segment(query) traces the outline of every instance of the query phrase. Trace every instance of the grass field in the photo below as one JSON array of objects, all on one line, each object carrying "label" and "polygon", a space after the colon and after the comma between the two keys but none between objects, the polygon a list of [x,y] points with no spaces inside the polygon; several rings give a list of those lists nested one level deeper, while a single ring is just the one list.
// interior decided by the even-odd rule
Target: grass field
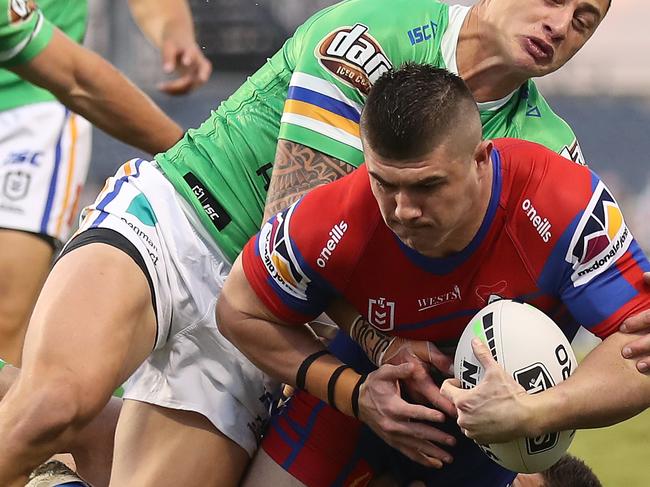
[{"label": "grass field", "polygon": [[650,409],[640,415],[620,424],[611,427],[593,430],[585,430],[579,431],[570,448],[570,452],[584,460],[594,471],[599,477],[605,487],[650,487],[650,466],[647,462],[650,455]]}]

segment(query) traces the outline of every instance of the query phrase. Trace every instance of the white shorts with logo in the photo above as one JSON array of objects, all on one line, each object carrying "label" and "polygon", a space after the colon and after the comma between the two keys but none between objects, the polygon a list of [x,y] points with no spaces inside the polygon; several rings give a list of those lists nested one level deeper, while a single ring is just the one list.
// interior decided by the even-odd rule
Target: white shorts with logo
[{"label": "white shorts with logo", "polygon": [[153,286],[158,328],[154,351],[125,384],[125,398],[171,408],[198,412],[210,420],[215,427],[252,454],[256,449],[262,425],[268,416],[269,404],[278,394],[278,385],[259,370],[219,333],[215,317],[215,304],[231,265],[196,221],[192,223],[193,213],[154,163],[137,158],[124,164],[114,177],[108,179],[104,188],[93,205],[83,210],[81,225],[76,235],[91,228],[109,228],[124,236],[134,245],[144,261]]},{"label": "white shorts with logo", "polygon": [[63,242],[68,236],[72,225],[76,223],[78,199],[86,177],[90,160],[91,138],[91,125],[85,119],[71,112],[59,102],[52,101],[28,105],[0,112],[0,228],[20,230],[49,236]]}]

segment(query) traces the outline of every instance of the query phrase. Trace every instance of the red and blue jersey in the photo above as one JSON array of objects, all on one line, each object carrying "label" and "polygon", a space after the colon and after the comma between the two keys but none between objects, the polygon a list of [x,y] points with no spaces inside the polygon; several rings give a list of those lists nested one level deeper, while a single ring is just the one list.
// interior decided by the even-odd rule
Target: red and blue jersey
[{"label": "red and blue jersey", "polygon": [[243,250],[243,265],[248,280],[261,300],[277,317],[289,323],[301,324],[322,313],[334,298],[344,297],[375,327],[389,334],[450,344],[456,341],[471,316],[493,299],[508,298],[527,302],[548,313],[570,336],[580,323],[602,338],[614,332],[624,319],[650,307],[650,292],[643,289],[642,272],[650,270],[650,264],[626,226],[620,208],[603,182],[587,168],[573,163],[537,144],[513,139],[497,139],[492,155],[493,183],[489,206],[479,231],[465,250],[447,258],[427,258],[403,244],[384,222],[371,191],[366,167],[340,180],[317,189],[271,219]]}]

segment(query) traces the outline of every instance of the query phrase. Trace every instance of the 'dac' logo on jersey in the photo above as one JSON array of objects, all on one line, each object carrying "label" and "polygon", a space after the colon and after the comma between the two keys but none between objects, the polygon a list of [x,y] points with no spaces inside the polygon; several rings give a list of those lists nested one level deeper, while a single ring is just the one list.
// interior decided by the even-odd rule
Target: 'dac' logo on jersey
[{"label": "'dac' logo on jersey", "polygon": [[258,243],[258,249],[267,270],[273,282],[285,292],[294,297],[306,301],[306,290],[310,280],[302,270],[289,240],[289,225],[295,204],[277,215],[271,222],[267,222],[260,231]]},{"label": "'dac' logo on jersey", "polygon": [[620,208],[603,183],[599,182],[586,210],[579,222],[570,244],[565,260],[574,266],[571,278],[576,287],[585,284],[612,266],[627,250],[632,240],[632,236],[624,221]]},{"label": "'dac' logo on jersey", "polygon": [[383,74],[391,69],[392,65],[380,45],[368,32],[368,27],[358,23],[351,27],[342,27],[328,34],[316,47],[315,54],[322,66],[345,83],[366,95],[368,94],[373,83]]},{"label": "'dac' logo on jersey", "polygon": [[36,3],[32,0],[11,0],[9,7],[9,17],[10,23],[16,23],[25,20],[29,17],[32,12],[36,10]]}]

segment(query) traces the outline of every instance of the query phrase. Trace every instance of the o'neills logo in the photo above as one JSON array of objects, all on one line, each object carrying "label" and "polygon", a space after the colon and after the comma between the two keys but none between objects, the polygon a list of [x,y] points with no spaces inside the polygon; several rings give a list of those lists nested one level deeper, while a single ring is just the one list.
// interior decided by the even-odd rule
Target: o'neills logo
[{"label": "o'neills logo", "polygon": [[316,56],[324,67],[333,74],[347,84],[357,89],[364,94],[368,94],[373,83],[384,73],[393,67],[380,45],[372,36],[367,33],[368,27],[362,24],[356,24],[352,27],[342,27],[328,34],[319,44],[316,49]]},{"label": "o'neills logo", "polygon": [[321,268],[325,268],[329,259],[348,228],[348,224],[343,220],[341,222],[335,225],[332,228],[329,233],[330,238],[329,239],[321,250],[319,256],[316,260],[317,265]]},{"label": "o'neills logo", "polygon": [[522,204],[522,208],[529,219],[533,225],[537,232],[545,243],[549,242],[552,235],[550,231],[552,225],[547,218],[544,218],[538,214],[537,210],[534,207],[529,199],[525,199]]}]

